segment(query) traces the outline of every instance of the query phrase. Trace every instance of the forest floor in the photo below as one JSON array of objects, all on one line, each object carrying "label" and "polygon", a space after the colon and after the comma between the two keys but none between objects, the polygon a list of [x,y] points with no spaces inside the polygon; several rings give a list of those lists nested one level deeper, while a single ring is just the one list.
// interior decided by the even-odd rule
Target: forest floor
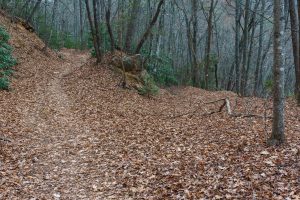
[{"label": "forest floor", "polygon": [[287,143],[279,147],[267,147],[266,142],[271,130],[271,119],[265,120],[259,117],[232,117],[225,110],[212,114],[207,113],[218,110],[222,102],[210,104],[204,103],[228,97],[236,113],[263,115],[266,107],[267,117],[272,115],[272,102],[257,98],[240,98],[230,92],[212,92],[190,87],[162,89],[159,95],[150,99],[139,95],[133,90],[125,90],[119,86],[121,76],[114,72],[106,62],[98,66],[94,65],[89,53],[63,49],[60,53],[48,52],[46,56],[41,50],[43,43],[32,33],[17,25],[12,25],[4,18],[0,16],[0,23],[5,25],[12,36],[11,42],[15,49],[15,55],[19,60],[10,92],[0,91],[0,137],[9,139],[9,141],[0,140],[0,199],[159,199],[300,199],[300,110],[293,99],[288,99],[286,106],[286,133]]}]

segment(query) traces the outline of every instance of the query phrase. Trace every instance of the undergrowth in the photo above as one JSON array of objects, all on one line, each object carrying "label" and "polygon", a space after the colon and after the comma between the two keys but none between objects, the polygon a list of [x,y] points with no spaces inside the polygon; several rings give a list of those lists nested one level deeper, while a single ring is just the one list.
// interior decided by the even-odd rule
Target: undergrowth
[{"label": "undergrowth", "polygon": [[4,28],[0,26],[0,89],[3,90],[8,90],[10,82],[9,79],[13,72],[12,67],[16,64],[16,60],[13,58],[12,53],[12,48],[8,43],[9,38],[9,34],[7,32]]},{"label": "undergrowth", "polygon": [[157,95],[159,93],[159,89],[154,80],[152,76],[147,73],[146,74],[142,76],[142,78],[143,86],[138,89],[139,94],[144,96],[148,96],[148,97]]}]

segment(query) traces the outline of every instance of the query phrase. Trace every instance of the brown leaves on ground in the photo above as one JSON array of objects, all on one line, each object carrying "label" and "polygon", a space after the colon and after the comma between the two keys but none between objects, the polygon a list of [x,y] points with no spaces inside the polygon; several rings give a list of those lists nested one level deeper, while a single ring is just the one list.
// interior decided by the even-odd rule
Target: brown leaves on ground
[{"label": "brown leaves on ground", "polygon": [[[277,148],[265,146],[265,142],[271,130],[271,121],[264,122],[261,118],[242,118],[230,117],[225,111],[210,115],[202,115],[219,108],[219,104],[204,104],[227,96],[236,112],[262,115],[264,111],[264,100],[255,98],[239,98],[231,92],[210,92],[190,87],[163,89],[160,95],[150,99],[139,96],[134,90],[125,90],[118,86],[122,77],[112,71],[108,65],[95,66],[88,58],[88,54],[66,49],[61,52],[63,61],[50,52],[48,57],[39,50],[44,46],[36,37],[17,27],[11,27],[13,46],[20,37],[26,38],[24,47],[16,48],[16,55],[21,63],[17,67],[16,76],[13,80],[13,92],[0,92],[0,136],[8,138],[13,142],[0,141],[0,199],[220,199],[300,199],[300,162],[299,158],[300,142],[300,111],[293,100],[289,99],[286,106],[286,126],[287,144]],[[271,102],[268,102],[267,116],[271,115]]]}]

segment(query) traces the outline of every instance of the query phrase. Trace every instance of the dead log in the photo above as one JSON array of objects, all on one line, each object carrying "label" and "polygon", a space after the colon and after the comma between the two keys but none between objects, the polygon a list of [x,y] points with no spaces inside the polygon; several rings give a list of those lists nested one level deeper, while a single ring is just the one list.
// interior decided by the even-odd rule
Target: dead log
[{"label": "dead log", "polygon": [[188,115],[190,115],[190,117],[193,117],[202,107],[202,105],[214,104],[219,102],[223,102],[219,109],[214,111],[202,114],[202,116],[206,116],[222,112],[226,106],[227,113],[230,117],[249,118],[255,117],[257,118],[261,118],[266,119],[264,118],[271,119],[273,118],[271,117],[266,117],[262,115],[253,114],[235,113],[232,112],[229,99],[227,98],[222,98],[224,99],[213,100],[215,101],[206,102],[202,103],[199,107],[194,110],[190,112],[185,113],[171,117],[171,119],[172,119]]}]

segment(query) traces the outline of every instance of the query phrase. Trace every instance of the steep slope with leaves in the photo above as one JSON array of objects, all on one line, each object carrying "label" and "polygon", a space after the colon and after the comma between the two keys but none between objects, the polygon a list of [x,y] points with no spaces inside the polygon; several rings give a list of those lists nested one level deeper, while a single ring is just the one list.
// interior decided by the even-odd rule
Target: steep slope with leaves
[{"label": "steep slope with leaves", "polygon": [[[268,148],[265,143],[271,128],[271,122],[268,117],[265,122],[261,116],[271,116],[271,102],[255,98],[240,98],[230,92],[209,92],[191,87],[162,89],[159,95],[149,99],[139,95],[133,90],[125,90],[119,86],[123,77],[112,70],[107,57],[101,65],[96,66],[86,53],[73,50],[62,50],[59,59],[55,53],[49,51],[47,56],[41,50],[44,44],[32,33],[0,16],[0,23],[5,25],[12,37],[11,43],[15,48],[15,55],[20,63],[15,68],[16,72],[11,92],[0,92],[0,135],[12,141],[0,141],[0,199],[188,199],[297,199],[300,195],[300,162],[299,158],[300,138],[300,110],[296,106],[294,100],[287,100],[287,144],[277,148]],[[209,103],[224,98],[229,98],[234,113],[244,113],[239,116],[229,115],[225,108],[218,112],[223,102]],[[244,117],[253,113],[255,117]]]},{"label": "steep slope with leaves", "polygon": [[[287,145],[279,148],[268,148],[265,143],[271,130],[271,101],[254,98],[238,98],[235,94],[228,92],[210,92],[190,87],[186,88],[173,88],[168,91],[163,90],[161,95],[151,99],[141,97],[134,91],[124,90],[117,86],[121,79],[112,73],[108,66],[92,66],[88,68],[83,68],[71,77],[65,80],[66,91],[70,97],[75,98],[74,110],[85,124],[89,124],[92,131],[90,143],[82,155],[93,155],[92,163],[86,168],[106,178],[99,182],[91,174],[87,175],[89,180],[96,195],[110,199],[249,199],[281,199],[289,197],[293,199],[299,197],[299,168],[300,164],[299,155],[300,110],[296,107],[295,100],[288,100],[287,108]],[[221,113],[217,112],[223,102],[210,104],[206,103],[224,98],[229,98],[235,113],[245,113],[240,116],[229,116],[225,109]],[[263,121],[264,112],[266,112],[267,120]]]}]

